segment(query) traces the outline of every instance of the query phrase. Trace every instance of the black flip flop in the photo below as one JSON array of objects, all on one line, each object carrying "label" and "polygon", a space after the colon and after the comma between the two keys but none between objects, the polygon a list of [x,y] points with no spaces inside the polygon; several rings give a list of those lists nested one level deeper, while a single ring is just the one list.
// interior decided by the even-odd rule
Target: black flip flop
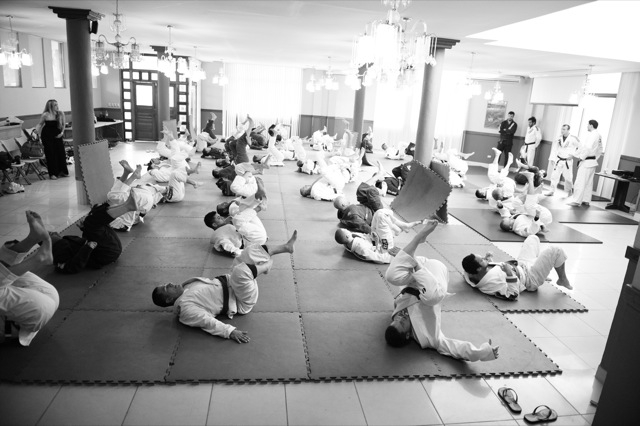
[{"label": "black flip flop", "polygon": [[556,421],[558,416],[556,411],[545,405],[541,405],[536,407],[532,413],[524,415],[524,420],[529,423],[547,423],[551,422]]},{"label": "black flip flop", "polygon": [[504,402],[510,410],[515,413],[521,413],[522,410],[518,403],[518,396],[516,392],[510,388],[502,387],[498,389],[498,395]]}]

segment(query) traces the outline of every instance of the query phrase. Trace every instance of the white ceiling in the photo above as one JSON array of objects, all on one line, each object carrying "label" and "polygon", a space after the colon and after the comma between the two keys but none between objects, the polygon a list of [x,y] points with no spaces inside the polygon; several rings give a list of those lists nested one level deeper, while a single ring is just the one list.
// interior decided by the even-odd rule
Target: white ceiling
[{"label": "white ceiling", "polygon": [[[151,53],[150,45],[166,45],[169,37],[167,25],[173,24],[172,39],[178,54],[193,56],[194,46],[198,46],[198,58],[206,62],[217,61],[276,64],[323,69],[330,64],[336,69],[346,69],[349,64],[354,37],[363,31],[366,23],[385,17],[386,9],[379,0],[336,1],[316,0],[234,1],[211,0],[206,1],[120,0],[119,7],[127,22],[128,28],[123,37],[135,36],[145,52]],[[589,3],[585,1],[502,1],[458,0],[438,1],[414,0],[401,15],[426,21],[430,31],[441,37],[459,39],[460,43],[446,54],[445,68],[449,70],[468,70],[472,52],[477,52],[473,70],[478,72],[526,75],[560,72],[580,73],[593,63],[595,73],[640,70],[640,63],[635,62],[514,48],[487,44],[492,41],[468,37],[475,34]],[[8,29],[8,19],[3,15],[14,15],[13,27],[16,31],[66,42],[65,23],[50,10],[49,6],[89,9],[107,15],[100,23],[99,32],[113,42],[114,36],[109,29],[109,18],[115,11],[115,1],[69,0],[0,0],[0,27]],[[619,30],[609,43],[627,43],[637,50],[626,37],[621,39]],[[606,40],[606,26],[616,22],[602,22],[595,30]],[[555,28],[539,28],[548,35]],[[565,32],[559,32],[557,37],[566,37]]]}]

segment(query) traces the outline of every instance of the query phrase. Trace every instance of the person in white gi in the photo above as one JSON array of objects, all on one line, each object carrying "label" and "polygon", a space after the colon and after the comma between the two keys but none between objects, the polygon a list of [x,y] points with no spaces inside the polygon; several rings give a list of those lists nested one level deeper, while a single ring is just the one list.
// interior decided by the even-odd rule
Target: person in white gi
[{"label": "person in white gi", "polygon": [[125,204],[130,197],[133,196],[137,207],[136,211],[129,211],[119,216],[110,223],[111,228],[129,231],[132,226],[143,221],[143,216],[147,214],[164,196],[166,188],[156,185],[149,184],[132,186],[134,181],[140,178],[141,168],[139,164],[134,171],[125,159],[120,162],[123,167],[123,175],[119,178],[115,179],[114,184],[111,189],[107,194],[107,201],[110,206],[113,207]]},{"label": "person in white gi", "polygon": [[526,132],[524,143],[520,151],[520,160],[531,166],[534,164],[536,148],[539,146],[542,139],[541,131],[537,125],[537,121],[535,117],[530,117],[528,120],[528,124],[529,126]]},{"label": "person in white gi", "polygon": [[556,139],[553,143],[549,157],[549,164],[552,171],[550,178],[550,190],[544,195],[553,196],[562,175],[564,178],[564,189],[569,195],[573,188],[573,158],[576,151],[579,146],[579,142],[578,138],[570,134],[570,126],[566,124],[561,127],[561,136]]},{"label": "person in white gi", "polygon": [[515,181],[508,177],[509,168],[513,160],[513,154],[509,152],[507,164],[502,170],[499,170],[498,162],[502,152],[493,146],[492,149],[495,153],[493,161],[488,167],[487,175],[492,185],[476,190],[475,194],[477,198],[488,201],[491,208],[499,212],[498,201],[505,207],[510,207],[515,193],[516,185]]},{"label": "person in white gi", "polygon": [[345,249],[351,253],[357,258],[364,261],[382,264],[389,264],[394,256],[400,249],[391,250],[383,249],[377,234],[373,233],[368,234],[353,232],[343,228],[337,229],[334,236],[337,243],[343,245]]},{"label": "person in white gi", "polygon": [[349,171],[336,164],[329,165],[321,158],[316,164],[318,171],[321,176],[310,185],[306,185],[300,188],[300,194],[304,197],[308,197],[320,201],[332,201],[339,196],[344,195],[343,190],[346,184],[350,179]]},{"label": "person in white gi", "polygon": [[595,120],[589,120],[588,128],[588,132],[585,140],[576,151],[575,156],[581,160],[579,164],[576,179],[574,183],[574,191],[572,197],[568,200],[567,204],[574,206],[578,206],[582,204],[589,206],[592,196],[593,181],[595,173],[595,170],[598,165],[597,161],[603,153],[603,146],[601,136],[597,130],[599,123]]},{"label": "person in white gi", "polygon": [[552,245],[541,251],[539,238],[532,234],[524,241],[519,254],[517,260],[500,263],[492,263],[492,253],[488,253],[483,257],[476,254],[470,254],[463,259],[462,264],[464,271],[464,277],[468,284],[486,294],[509,300],[516,300],[521,292],[526,291],[535,292],[544,283],[552,269],[556,271],[558,276],[557,285],[569,289],[573,289],[566,275],[565,268],[567,256],[563,249]]},{"label": "person in white gi", "polygon": [[533,172],[523,171],[519,173],[527,177],[528,182],[526,186],[528,191],[524,204],[517,198],[513,199],[508,208],[501,202],[497,203],[498,210],[502,218],[500,225],[501,229],[508,232],[513,232],[525,238],[531,235],[546,231],[548,227],[552,222],[552,214],[546,207],[539,205],[540,193],[542,186],[535,187],[534,182],[534,176]]},{"label": "person in white gi", "polygon": [[236,257],[240,255],[243,244],[243,239],[233,224],[226,224],[219,227],[213,231],[210,241],[216,251]]},{"label": "person in white gi", "polygon": [[489,361],[498,358],[498,346],[492,346],[491,340],[477,347],[470,342],[448,338],[441,332],[441,302],[450,295],[447,291],[449,275],[447,268],[441,261],[414,255],[416,250],[420,244],[425,243],[428,236],[437,226],[437,220],[430,220],[408,245],[395,256],[385,274],[386,280],[392,285],[404,287],[395,301],[395,308],[392,315],[392,321],[385,331],[385,338],[388,344],[395,347],[405,346],[413,337],[423,349],[432,348],[443,355],[467,361]]},{"label": "person in white gi", "polygon": [[257,302],[259,295],[257,277],[262,274],[267,274],[273,265],[272,256],[282,253],[293,253],[298,231],[294,231],[293,235],[286,244],[273,247],[263,246],[257,244],[246,247],[234,261],[230,274],[219,276],[214,278],[196,277],[187,280],[180,284],[169,283],[155,288],[152,293],[152,299],[155,305],[163,307],[174,306],[174,311],[178,316],[180,322],[188,326],[199,328],[212,335],[234,340],[239,343],[248,343],[250,339],[247,332],[238,330],[233,326],[219,321],[216,317],[224,315],[231,319],[237,314],[249,314]]},{"label": "person in white gi", "polygon": [[[18,340],[21,346],[29,346],[32,340],[53,316],[59,305],[59,296],[57,290],[50,284],[30,271],[40,266],[53,264],[52,243],[49,234],[44,226],[42,219],[36,212],[26,210],[25,214],[29,228],[29,235],[24,240],[7,242],[0,247],[0,316],[19,327]],[[27,255],[35,245],[42,243],[35,253],[25,260]]]}]

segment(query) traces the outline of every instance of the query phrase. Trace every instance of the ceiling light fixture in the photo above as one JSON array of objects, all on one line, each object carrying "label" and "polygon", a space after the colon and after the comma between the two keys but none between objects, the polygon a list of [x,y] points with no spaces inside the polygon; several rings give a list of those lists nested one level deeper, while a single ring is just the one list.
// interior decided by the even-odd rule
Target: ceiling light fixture
[{"label": "ceiling light fixture", "polygon": [[221,60],[222,64],[221,68],[219,70],[218,74],[213,76],[212,81],[212,83],[218,85],[222,87],[226,86],[229,82],[229,78],[226,76],[225,71],[225,67],[224,62],[225,61]]},{"label": "ceiling light fixture", "polygon": [[158,61],[158,71],[162,73],[169,78],[175,75],[176,69],[176,60],[173,56],[175,50],[172,44],[171,32],[173,27],[172,25],[167,25],[169,32],[169,41],[164,53]]},{"label": "ceiling light fixture", "polygon": [[13,33],[12,24],[13,15],[8,15],[10,26],[10,31],[9,38],[2,43],[0,49],[0,66],[8,65],[10,69],[18,70],[23,66],[31,66],[33,62],[32,56],[25,49],[19,50],[18,33]]},{"label": "ceiling light fixture", "polygon": [[464,89],[466,94],[469,99],[480,94],[481,92],[481,85],[477,81],[473,80],[473,65],[476,52],[471,52],[472,57],[471,58],[471,62],[469,70],[467,77],[464,82]]},{"label": "ceiling light fixture", "polygon": [[[339,89],[339,84],[334,75],[330,64],[328,68],[325,72],[324,76],[319,79],[315,79],[315,67],[309,81],[306,85],[306,90],[312,93],[324,89],[330,91],[335,91]],[[346,79],[344,84],[349,84]],[[331,57],[328,57],[330,62],[331,62]],[[349,79],[349,76],[346,78]]]},{"label": "ceiling light fixture", "polygon": [[197,59],[197,46],[194,46],[194,58],[190,59],[189,64],[189,75],[191,80],[196,81],[201,81],[206,79],[206,73],[201,67],[201,63]]},{"label": "ceiling light fixture", "polygon": [[415,82],[415,71],[422,64],[436,66],[435,53],[437,42],[436,35],[428,32],[427,24],[423,20],[418,20],[411,24],[412,18],[400,17],[399,8],[410,6],[411,0],[382,0],[382,4],[389,7],[386,19],[373,21],[365,26],[365,33],[357,37],[353,46],[351,63],[354,68],[366,67],[363,77],[362,85],[367,86],[374,81],[395,83],[397,87],[407,87]]},{"label": "ceiling light fixture", "polygon": [[496,82],[493,89],[489,91],[485,92],[484,99],[489,102],[493,104],[500,103],[504,102],[504,93],[503,93],[501,88],[500,81],[496,81]]},{"label": "ceiling light fixture", "polygon": [[583,84],[579,91],[575,91],[571,94],[570,99],[570,103],[576,104],[583,108],[596,97],[593,91],[591,77],[592,72],[594,65],[589,65],[589,69],[585,76]]},{"label": "ceiling light fixture", "polygon": [[[113,15],[111,22],[110,29],[116,34],[114,43],[110,41],[102,34],[100,34],[95,44],[95,52],[96,60],[102,62],[110,61],[110,66],[115,69],[121,69],[129,67],[129,61],[137,62],[141,61],[140,51],[140,47],[135,38],[131,37],[126,43],[123,43],[121,33],[126,30],[124,15],[119,12],[119,2],[116,0],[116,11]],[[107,44],[115,47],[115,50],[107,51]],[[128,51],[126,48],[130,46]]]}]

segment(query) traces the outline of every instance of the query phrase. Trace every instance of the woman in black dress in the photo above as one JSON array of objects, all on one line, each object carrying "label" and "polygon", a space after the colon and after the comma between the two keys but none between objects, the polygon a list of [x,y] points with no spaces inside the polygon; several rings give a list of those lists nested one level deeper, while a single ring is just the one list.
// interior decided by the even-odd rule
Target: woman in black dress
[{"label": "woman in black dress", "polygon": [[50,179],[55,180],[59,177],[68,177],[69,175],[66,160],[66,154],[64,146],[63,137],[65,125],[65,117],[63,112],[58,109],[58,104],[56,100],[48,100],[40,121],[36,129],[36,133],[38,133],[43,144],[47,167]]}]

